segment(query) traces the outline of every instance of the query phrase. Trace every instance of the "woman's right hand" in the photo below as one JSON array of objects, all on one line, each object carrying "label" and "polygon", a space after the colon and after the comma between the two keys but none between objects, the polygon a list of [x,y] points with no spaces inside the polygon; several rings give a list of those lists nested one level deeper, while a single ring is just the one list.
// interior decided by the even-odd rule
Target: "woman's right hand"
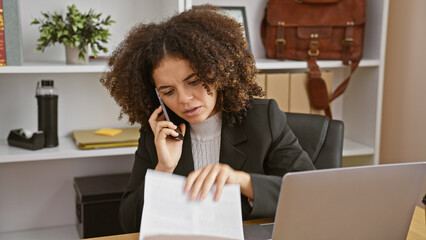
[{"label": "woman's right hand", "polygon": [[[148,121],[152,130],[154,134],[154,142],[156,147],[158,159],[158,163],[155,170],[172,173],[176,167],[181,156],[182,152],[183,141],[171,138],[169,135],[174,136],[178,136],[178,133],[176,132],[177,126],[171,122],[165,120],[164,114],[160,115],[162,111],[162,107],[160,106],[154,110],[150,117]],[[186,126],[183,122],[180,126],[180,128],[182,135],[185,135]]]}]

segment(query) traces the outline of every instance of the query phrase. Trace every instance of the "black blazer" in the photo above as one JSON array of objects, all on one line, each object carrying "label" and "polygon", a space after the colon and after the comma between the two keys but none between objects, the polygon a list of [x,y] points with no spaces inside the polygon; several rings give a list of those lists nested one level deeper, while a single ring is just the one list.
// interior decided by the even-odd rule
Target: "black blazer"
[{"label": "black blazer", "polygon": [[[275,100],[255,99],[242,124],[237,126],[222,126],[220,153],[220,162],[226,164],[237,170],[245,171],[251,175],[254,192],[253,208],[248,202],[247,197],[241,195],[242,212],[244,220],[256,218],[274,218],[283,175],[289,172],[315,169],[306,152],[302,150],[297,139],[287,124],[286,114],[280,110]],[[141,217],[144,200],[144,181],[147,168],[154,169],[158,162],[153,133],[149,131],[141,134],[132,172],[128,185],[122,199],[120,207],[120,221],[124,232],[139,232]],[[190,127],[186,127],[187,131],[184,138],[182,156],[173,173],[186,176],[194,169],[191,146]]]}]

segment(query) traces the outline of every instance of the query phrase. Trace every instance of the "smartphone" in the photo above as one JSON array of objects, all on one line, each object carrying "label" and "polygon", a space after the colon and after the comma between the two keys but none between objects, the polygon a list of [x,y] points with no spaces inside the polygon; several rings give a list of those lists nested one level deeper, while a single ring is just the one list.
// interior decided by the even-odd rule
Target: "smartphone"
[{"label": "smartphone", "polygon": [[[159,93],[157,89],[155,87],[155,91],[161,106],[162,106],[163,112],[167,121],[171,121],[169,115],[168,115],[166,107],[161,98]],[[170,135],[171,138],[178,140],[183,140],[184,138],[184,137],[179,131],[175,131],[179,134],[177,137]]]}]

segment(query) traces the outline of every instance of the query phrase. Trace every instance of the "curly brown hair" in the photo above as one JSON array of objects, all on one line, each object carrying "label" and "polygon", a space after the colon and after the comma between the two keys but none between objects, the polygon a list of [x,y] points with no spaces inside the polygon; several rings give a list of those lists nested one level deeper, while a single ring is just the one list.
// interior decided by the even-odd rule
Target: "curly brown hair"
[{"label": "curly brown hair", "polygon": [[138,121],[142,126],[142,130],[149,130],[148,119],[154,110],[159,106],[159,102],[155,94],[152,74],[162,59],[166,57],[175,57],[188,60],[199,78],[208,92],[211,92],[207,85],[217,88],[217,97],[216,108],[222,112],[222,120],[224,124],[233,125],[240,124],[246,115],[247,111],[254,96],[263,96],[262,88],[255,83],[255,77],[258,72],[254,58],[248,49],[246,40],[243,34],[243,27],[230,17],[222,13],[220,9],[211,5],[203,5],[173,16],[169,20],[156,24],[139,24],[133,27],[125,39],[114,51],[108,64],[110,69],[102,75],[100,82],[109,90],[111,95],[121,107],[120,120],[125,113],[129,116],[129,122],[133,124]]}]

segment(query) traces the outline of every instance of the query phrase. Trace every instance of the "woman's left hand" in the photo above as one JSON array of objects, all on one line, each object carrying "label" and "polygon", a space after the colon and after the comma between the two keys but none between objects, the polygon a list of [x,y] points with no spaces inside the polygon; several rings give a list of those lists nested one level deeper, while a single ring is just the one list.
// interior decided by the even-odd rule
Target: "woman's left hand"
[{"label": "woman's left hand", "polygon": [[207,166],[194,171],[189,174],[185,186],[184,191],[188,194],[191,190],[190,197],[191,200],[195,200],[199,194],[199,200],[205,199],[214,184],[216,184],[216,192],[214,198],[217,202],[220,198],[225,184],[239,184],[241,189],[241,193],[252,199],[253,197],[253,191],[252,187],[251,178],[249,174],[241,171],[237,171],[233,169],[227,164],[218,163],[216,164]]}]

